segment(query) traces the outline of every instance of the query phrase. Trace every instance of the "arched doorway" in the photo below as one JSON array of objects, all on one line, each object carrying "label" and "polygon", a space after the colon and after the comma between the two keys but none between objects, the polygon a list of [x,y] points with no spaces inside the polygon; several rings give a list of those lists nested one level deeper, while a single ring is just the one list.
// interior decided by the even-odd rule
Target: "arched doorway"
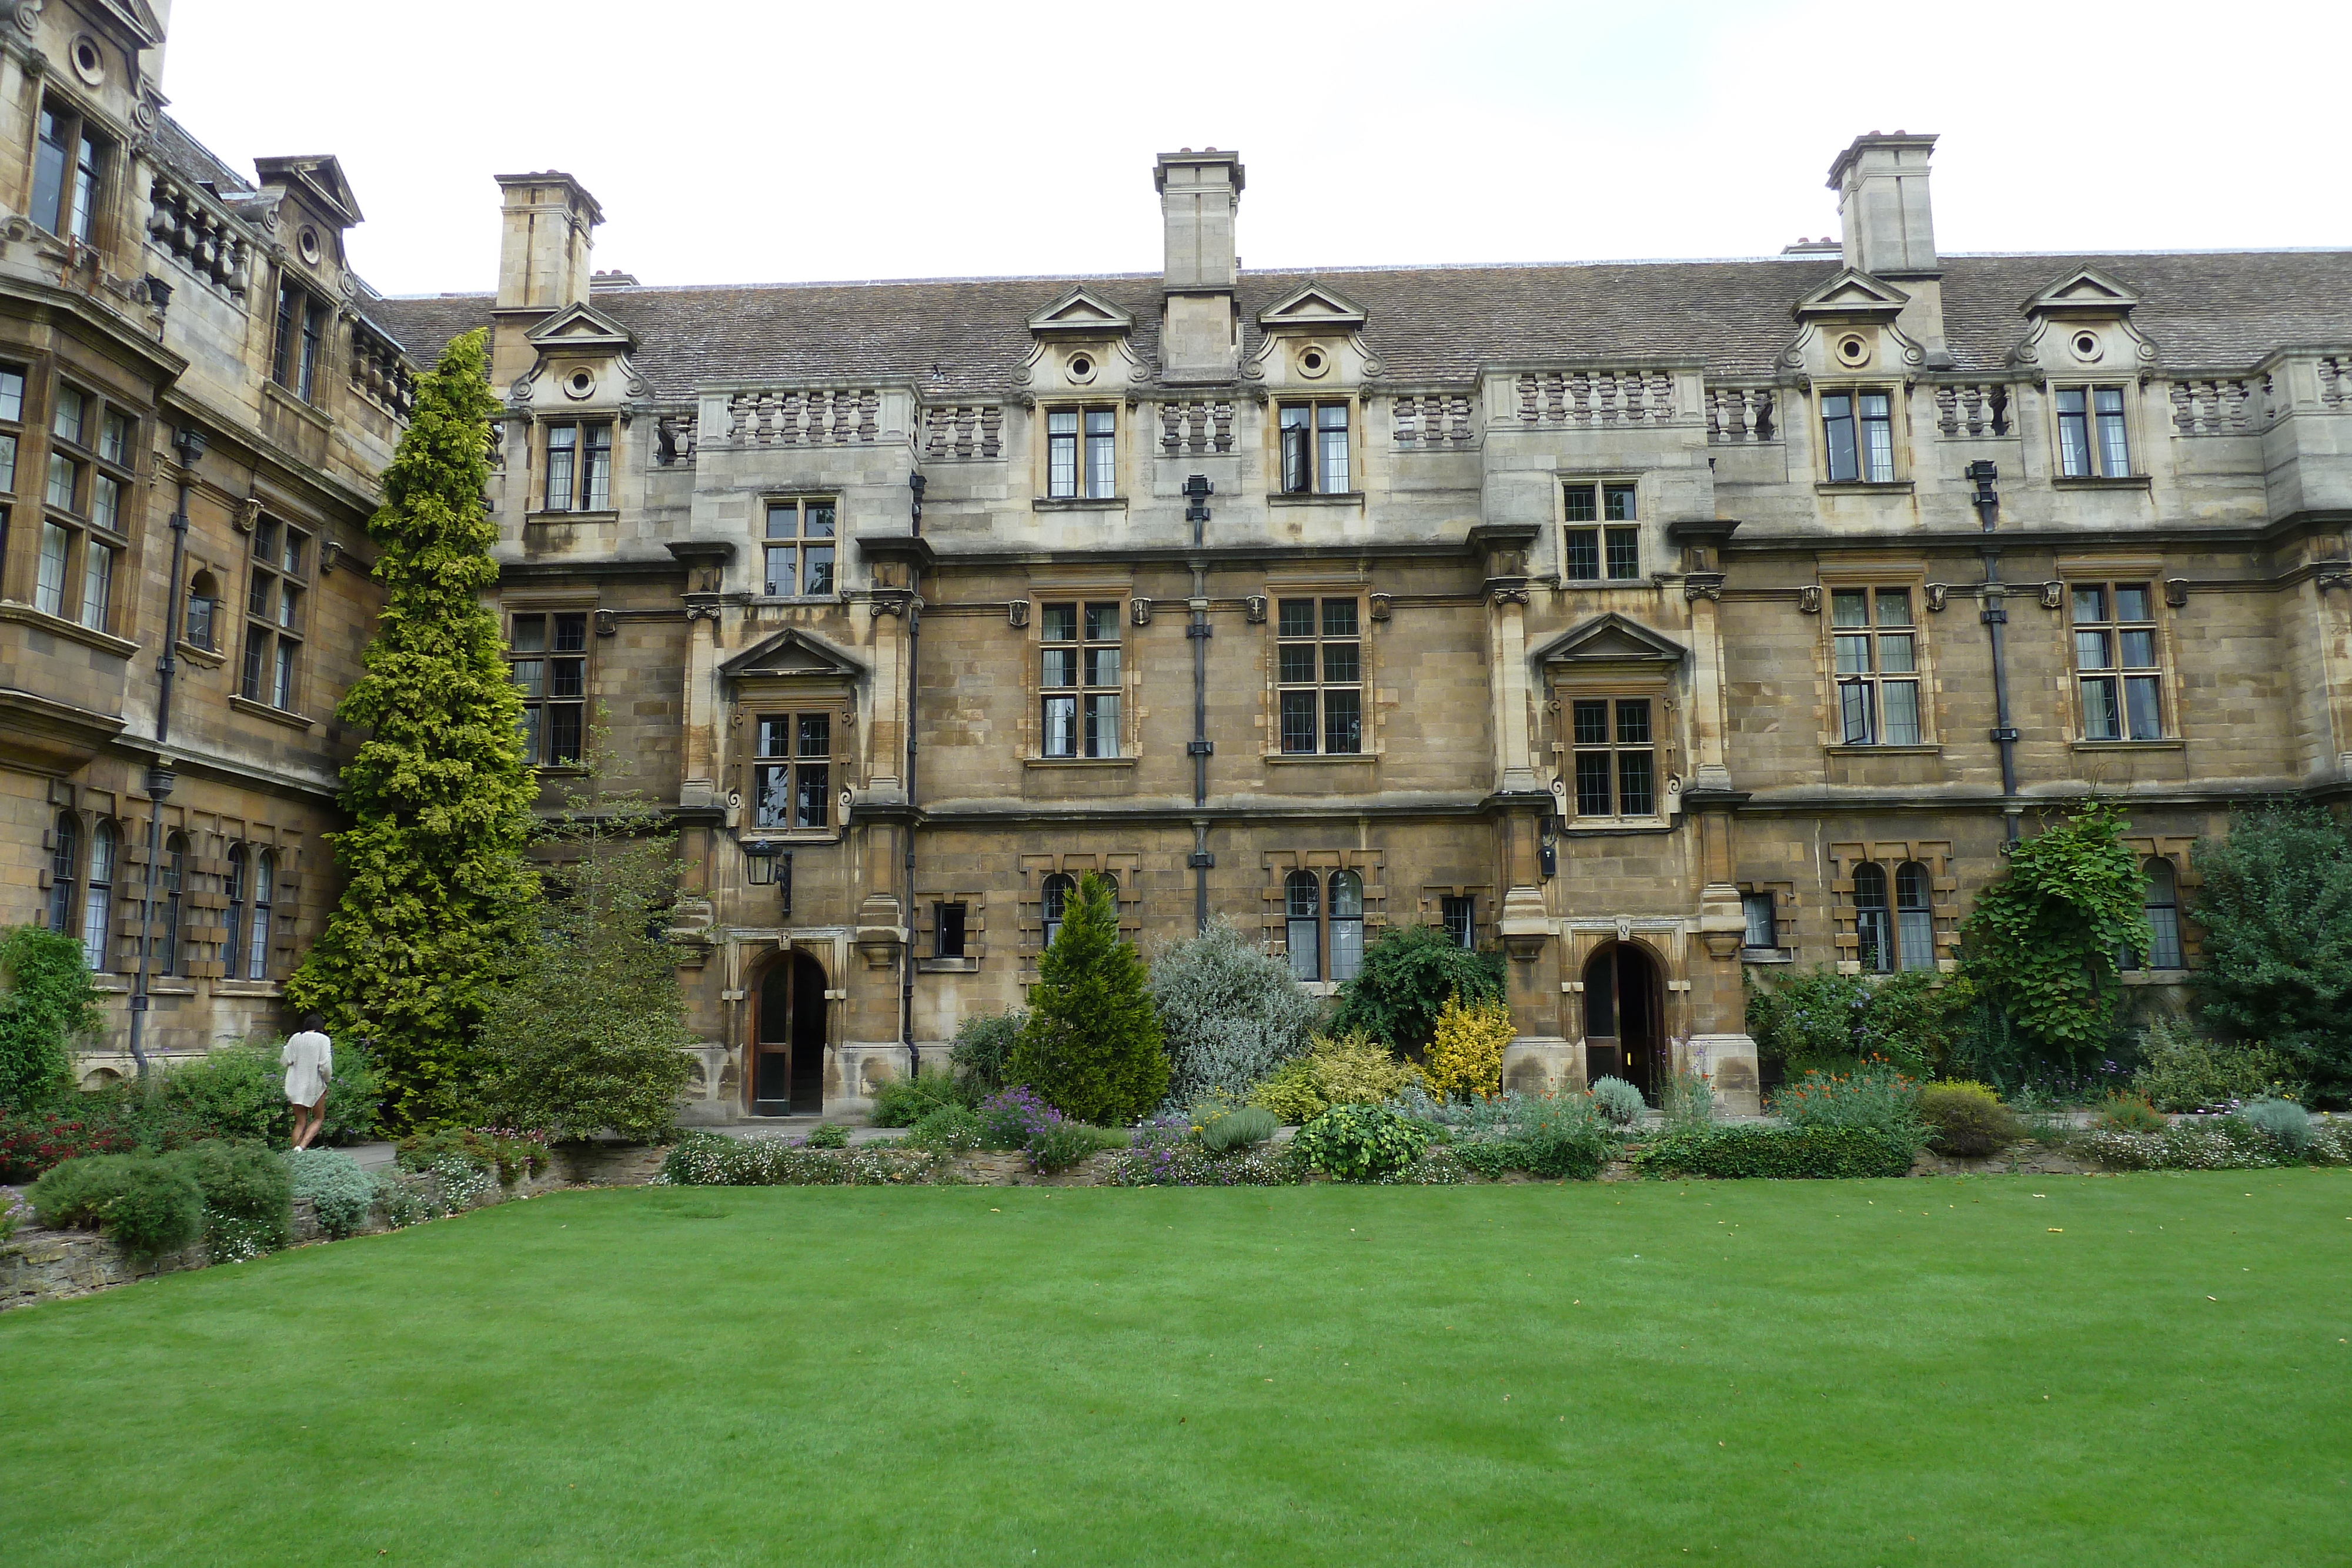
[{"label": "arched doorway", "polygon": [[1670,1071],[1664,1019],[1664,989],[1657,964],[1639,944],[1612,941],[1599,948],[1588,960],[1583,974],[1583,1002],[1588,1083],[1601,1076],[1614,1075],[1633,1083],[1653,1105]]},{"label": "arched doorway", "polygon": [[753,1043],[750,1089],[753,1115],[822,1114],[826,1025],[824,972],[809,955],[797,951],[778,958],[764,970],[757,988],[752,1028]]}]

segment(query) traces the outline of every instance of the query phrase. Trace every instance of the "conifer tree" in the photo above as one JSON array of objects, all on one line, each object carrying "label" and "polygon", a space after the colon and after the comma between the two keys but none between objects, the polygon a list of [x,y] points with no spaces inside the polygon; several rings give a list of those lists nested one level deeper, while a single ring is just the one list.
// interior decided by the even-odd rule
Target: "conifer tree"
[{"label": "conifer tree", "polygon": [[1103,1125],[1138,1121],[1166,1093],[1171,1066],[1161,1049],[1161,1031],[1140,956],[1119,937],[1113,884],[1090,873],[1080,883],[1055,941],[1039,959],[1039,983],[1032,989],[1032,1010],[1005,1069],[1007,1082],[1026,1085],[1065,1114]]},{"label": "conifer tree", "polygon": [[368,524],[386,600],[359,680],[338,706],[338,717],[368,736],[343,771],[341,802],[353,825],[329,837],[347,885],[327,927],[286,989],[293,1009],[324,1013],[333,1032],[371,1039],[385,1083],[387,1121],[401,1130],[453,1119],[467,1103],[476,1065],[475,1041],[489,988],[530,910],[535,880],[524,859],[537,786],[520,750],[520,699],[504,662],[499,622],[481,596],[498,577],[489,551],[497,530],[484,503],[493,399],[485,377],[483,332],[475,330],[450,341],[435,371],[421,379],[409,426],[383,480],[383,502]]}]

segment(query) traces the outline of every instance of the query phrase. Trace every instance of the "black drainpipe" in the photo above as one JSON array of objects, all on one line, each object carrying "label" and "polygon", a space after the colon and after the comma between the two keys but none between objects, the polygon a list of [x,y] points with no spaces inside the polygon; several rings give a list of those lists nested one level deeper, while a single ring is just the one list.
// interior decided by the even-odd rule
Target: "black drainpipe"
[{"label": "black drainpipe", "polygon": [[[1981,619],[1989,629],[1997,723],[1991,737],[1999,745],[2002,786],[2002,806],[2005,843],[2013,844],[2018,841],[2020,812],[2015,753],[2019,732],[2012,723],[2006,682],[2004,629],[2006,623],[2005,586],[1999,578],[1999,546],[1989,539],[1980,549],[1983,569]],[[1978,510],[1985,535],[1993,534],[1998,511],[1997,465],[1982,460],[1969,464],[1965,473],[1975,486],[1972,502]]]},{"label": "black drainpipe", "polygon": [[[1213,632],[1208,618],[1205,562],[1196,559],[1191,564],[1192,586],[1187,636],[1192,646],[1194,733],[1187,749],[1193,761],[1195,811],[1204,810],[1207,794],[1208,761],[1214,750],[1205,727],[1205,647]],[[1196,932],[1204,931],[1209,920],[1208,873],[1215,862],[1207,843],[1208,820],[1202,814],[1192,821],[1195,841],[1187,863],[1194,871]],[[1189,476],[1182,490],[1188,500],[1187,519],[1193,524],[1193,548],[1203,549],[1205,525],[1211,516],[1206,498],[1214,492],[1213,485],[1203,475]]]},{"label": "black drainpipe", "polygon": [[[904,785],[908,813],[904,820],[904,901],[901,977],[901,1030],[909,1059],[909,1077],[920,1075],[920,1059],[912,1027],[916,925],[915,850],[917,790],[919,635],[921,604],[919,559],[910,553],[908,564],[907,713]],[[928,480],[918,472],[908,475],[910,496],[910,536],[919,539],[923,497]]]},{"label": "black drainpipe", "polygon": [[201,429],[186,424],[174,430],[173,444],[180,466],[175,509],[168,520],[173,535],[173,559],[166,595],[166,635],[159,662],[158,704],[155,727],[156,759],[147,769],[143,784],[151,801],[142,893],[139,964],[130,1001],[129,1047],[142,1082],[150,1076],[150,1066],[143,1049],[143,1025],[150,1004],[148,983],[152,954],[152,930],[156,873],[162,852],[161,809],[175,784],[167,748],[183,600],[185,549],[194,464],[205,451],[206,439]]}]

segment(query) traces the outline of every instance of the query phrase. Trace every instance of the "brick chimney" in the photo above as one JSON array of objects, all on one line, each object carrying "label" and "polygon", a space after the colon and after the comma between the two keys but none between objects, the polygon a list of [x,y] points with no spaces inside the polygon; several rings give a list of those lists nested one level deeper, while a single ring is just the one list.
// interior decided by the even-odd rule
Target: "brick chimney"
[{"label": "brick chimney", "polygon": [[1169,382],[1230,382],[1237,373],[1239,339],[1234,295],[1237,271],[1234,216],[1245,177],[1238,152],[1188,150],[1159,156],[1154,178],[1162,204],[1165,243],[1163,277],[1164,313],[1160,353],[1163,378]]},{"label": "brick chimney", "polygon": [[496,177],[502,193],[502,225],[498,290],[494,310],[493,382],[502,386],[529,368],[532,360],[521,335],[541,320],[572,304],[587,302],[591,289],[593,228],[604,219],[600,204],[572,175],[550,171]]},{"label": "brick chimney", "polygon": [[1948,364],[1940,303],[1940,265],[1934,238],[1929,188],[1929,164],[1937,135],[1909,134],[1898,130],[1890,135],[1874,131],[1858,137],[1836,157],[1830,170],[1828,186],[1838,193],[1844,264],[1901,287],[1913,300],[1898,319],[1898,326],[1927,350],[1929,364]]}]

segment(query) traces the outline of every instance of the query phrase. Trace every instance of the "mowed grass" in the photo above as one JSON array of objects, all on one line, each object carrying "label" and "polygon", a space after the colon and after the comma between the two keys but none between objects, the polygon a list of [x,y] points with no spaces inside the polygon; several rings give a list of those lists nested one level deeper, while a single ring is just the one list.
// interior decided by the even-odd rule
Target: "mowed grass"
[{"label": "mowed grass", "polygon": [[572,1193],[0,1316],[0,1564],[510,1563],[1285,1563],[2321,1564],[2352,1550],[2352,1176],[2298,1171],[2067,1178],[1244,1191],[659,1189]]}]

